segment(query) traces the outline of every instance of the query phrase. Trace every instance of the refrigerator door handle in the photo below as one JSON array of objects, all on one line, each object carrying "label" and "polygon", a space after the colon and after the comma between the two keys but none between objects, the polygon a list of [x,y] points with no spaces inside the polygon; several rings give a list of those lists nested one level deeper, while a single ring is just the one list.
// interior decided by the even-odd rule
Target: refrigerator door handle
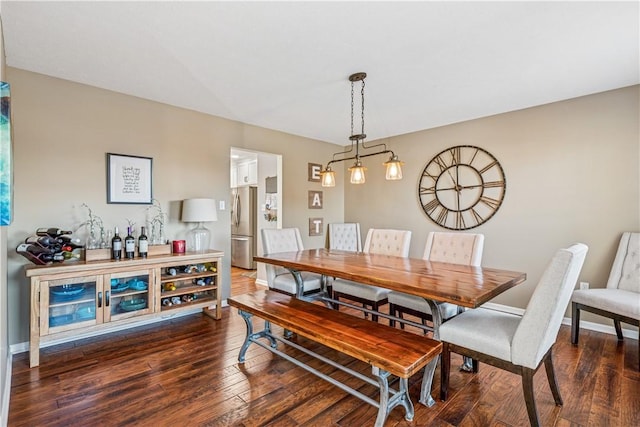
[{"label": "refrigerator door handle", "polygon": [[234,240],[241,241],[247,241],[250,239],[247,237],[233,237],[230,239]]},{"label": "refrigerator door handle", "polygon": [[238,207],[239,195],[237,191],[233,193],[232,210],[232,223],[234,227],[237,227],[239,223],[238,213],[237,211]]},{"label": "refrigerator door handle", "polygon": [[235,214],[236,224],[235,222],[236,227],[238,227],[240,223],[242,213],[241,208],[242,208],[240,199],[239,194],[236,194],[236,209]]}]

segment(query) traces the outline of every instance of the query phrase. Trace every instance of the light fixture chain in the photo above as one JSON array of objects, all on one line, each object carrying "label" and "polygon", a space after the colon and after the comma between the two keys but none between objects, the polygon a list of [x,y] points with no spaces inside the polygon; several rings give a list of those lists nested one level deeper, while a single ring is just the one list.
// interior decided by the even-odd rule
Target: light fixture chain
[{"label": "light fixture chain", "polygon": [[351,134],[349,135],[354,135],[354,83],[352,80],[351,85]]},{"label": "light fixture chain", "polygon": [[364,97],[365,81],[363,77],[362,81],[361,92],[361,99],[362,103],[361,110],[361,125],[362,129],[361,130],[361,134],[363,135],[365,134],[364,129],[365,129],[364,112],[365,103],[364,102]]}]

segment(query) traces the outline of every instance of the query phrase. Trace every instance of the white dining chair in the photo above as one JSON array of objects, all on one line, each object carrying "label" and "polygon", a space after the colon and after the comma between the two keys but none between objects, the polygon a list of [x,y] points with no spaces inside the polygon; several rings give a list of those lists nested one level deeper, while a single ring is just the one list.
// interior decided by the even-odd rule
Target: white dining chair
[{"label": "white dining chair", "polygon": [[[388,255],[408,258],[409,253],[411,236],[411,231],[406,230],[376,229],[371,228],[368,232],[363,249],[364,253]],[[340,298],[361,303],[364,309],[370,307],[373,312],[378,311],[380,306],[385,305],[388,301],[387,297],[389,293],[388,289],[374,286],[366,285],[343,279],[335,279],[332,283],[332,298],[338,302]],[[372,312],[372,320],[377,322],[378,316]],[[339,310],[339,304],[335,304],[334,307]]]},{"label": "white dining chair", "polygon": [[[621,321],[640,328],[640,233],[625,232],[621,237],[607,283],[606,288],[596,288],[581,290],[575,290],[572,295],[572,326],[571,341],[574,345],[578,344],[579,335],[580,311],[583,310],[613,319],[618,340],[623,341],[623,336],[621,326]],[[638,345],[638,368],[640,371],[640,345]],[[640,343],[640,330],[638,339]]]},{"label": "white dining chair", "polygon": [[556,406],[562,406],[562,400],[555,376],[552,357],[552,350],[574,287],[577,281],[588,250],[586,245],[579,243],[568,248],[557,251],[541,277],[522,316],[483,308],[466,311],[443,323],[439,329],[439,338],[443,344],[441,367],[441,400],[446,400],[449,388],[450,356],[452,352],[473,358],[474,372],[478,372],[478,362],[482,362],[520,375],[529,419],[532,426],[540,425],[534,397],[533,376],[544,361],[547,377]]},{"label": "white dining chair", "polygon": [[362,252],[362,245],[360,227],[360,223],[329,223],[329,249],[342,250],[354,252]]},{"label": "white dining chair", "polygon": [[[424,250],[423,259],[432,261],[474,266],[481,266],[484,242],[484,235],[471,233],[437,232],[429,232]],[[422,325],[426,325],[426,321],[432,321],[431,308],[424,298],[392,290],[388,295],[389,309],[389,315],[403,318],[404,313],[420,318]],[[456,315],[460,310],[456,305],[448,303],[442,303],[438,305],[442,319],[446,320]],[[390,326],[395,326],[396,321],[390,318]],[[404,322],[399,325],[404,329]]]},{"label": "white dining chair", "polygon": [[[283,252],[287,252],[300,251],[304,249],[301,237],[298,228],[285,228],[281,229],[261,229],[263,250],[265,255]],[[275,290],[292,295],[296,295],[297,288],[295,279],[292,273],[287,269],[269,264],[265,264],[268,287],[273,290]],[[319,274],[307,272],[299,272],[303,283],[302,294],[307,294],[320,291],[322,287],[323,276]]]}]

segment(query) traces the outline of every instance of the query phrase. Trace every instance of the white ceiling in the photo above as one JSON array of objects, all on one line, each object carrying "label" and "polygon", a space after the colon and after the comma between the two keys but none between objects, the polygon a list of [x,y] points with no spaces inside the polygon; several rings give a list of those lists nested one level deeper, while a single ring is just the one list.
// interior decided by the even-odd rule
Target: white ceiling
[{"label": "white ceiling", "polygon": [[343,145],[347,144],[350,131],[350,73],[367,72],[365,95],[365,130],[370,140],[397,135],[618,88],[640,83],[639,2],[180,2],[17,2],[3,0],[0,5],[7,65],[260,126]]}]

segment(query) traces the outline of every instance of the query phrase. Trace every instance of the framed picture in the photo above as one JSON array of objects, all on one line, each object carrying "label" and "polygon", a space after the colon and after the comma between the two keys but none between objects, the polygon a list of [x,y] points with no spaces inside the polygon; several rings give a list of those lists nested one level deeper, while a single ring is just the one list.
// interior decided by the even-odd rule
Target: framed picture
[{"label": "framed picture", "polygon": [[107,153],[107,203],[116,204],[152,204],[152,158],[126,155],[119,154]]},{"label": "framed picture", "polygon": [[10,87],[8,83],[4,82],[0,82],[0,226],[10,225],[12,221],[13,189],[13,176],[11,128],[10,95]]}]

